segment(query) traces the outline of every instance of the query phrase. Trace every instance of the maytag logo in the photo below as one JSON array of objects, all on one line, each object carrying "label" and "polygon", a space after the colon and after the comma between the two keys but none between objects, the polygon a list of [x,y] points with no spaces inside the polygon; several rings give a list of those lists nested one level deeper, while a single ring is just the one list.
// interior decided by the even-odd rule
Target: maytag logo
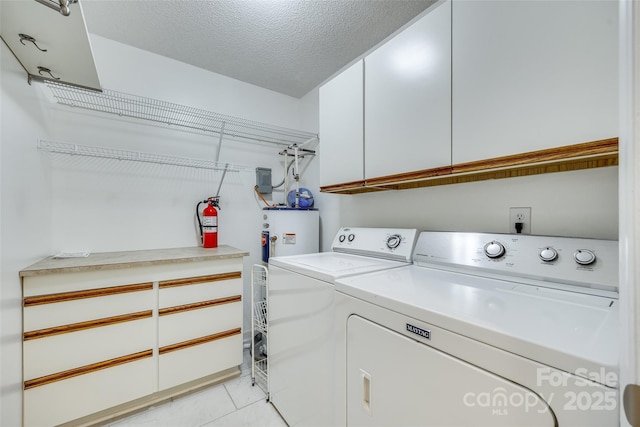
[{"label": "maytag logo", "polygon": [[418,327],[407,323],[406,325],[406,329],[407,331],[420,336],[426,339],[430,339],[430,330],[428,330],[422,329]]}]

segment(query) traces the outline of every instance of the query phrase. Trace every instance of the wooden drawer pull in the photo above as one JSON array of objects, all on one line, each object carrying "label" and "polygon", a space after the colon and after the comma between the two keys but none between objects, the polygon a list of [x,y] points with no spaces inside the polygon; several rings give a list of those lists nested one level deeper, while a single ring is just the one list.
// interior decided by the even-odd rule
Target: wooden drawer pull
[{"label": "wooden drawer pull", "polygon": [[159,315],[161,316],[170,314],[174,314],[204,308],[236,302],[240,302],[243,298],[239,295],[234,296],[222,298],[214,300],[205,301],[183,305],[164,308],[159,310]]},{"label": "wooden drawer pull", "polygon": [[178,343],[162,347],[158,350],[160,355],[165,354],[170,352],[187,348],[221,339],[240,334],[241,332],[241,328],[234,328],[236,329],[229,330],[215,334],[202,337]]},{"label": "wooden drawer pull", "polygon": [[159,286],[161,289],[171,287],[181,286],[197,284],[211,282],[228,280],[237,279],[241,278],[242,272],[230,272],[226,273],[211,275],[180,279],[164,281],[159,282]]},{"label": "wooden drawer pull", "polygon": [[35,339],[48,337],[56,335],[105,326],[152,317],[152,310],[148,310],[139,312],[105,318],[97,319],[89,321],[70,324],[37,330],[25,332],[23,336],[24,341]]},{"label": "wooden drawer pull", "polygon": [[72,292],[61,293],[48,295],[29,297],[25,298],[23,303],[24,307],[34,306],[38,305],[54,303],[99,297],[134,292],[153,290],[153,283],[142,283],[140,284],[136,284],[119,286]]},{"label": "wooden drawer pull", "polygon": [[153,356],[153,350],[149,349],[144,351],[92,364],[53,374],[29,380],[24,382],[24,389],[26,390],[36,387],[41,386],[55,382],[65,380],[77,376],[94,372],[100,370],[110,368],[115,366],[140,360]]}]

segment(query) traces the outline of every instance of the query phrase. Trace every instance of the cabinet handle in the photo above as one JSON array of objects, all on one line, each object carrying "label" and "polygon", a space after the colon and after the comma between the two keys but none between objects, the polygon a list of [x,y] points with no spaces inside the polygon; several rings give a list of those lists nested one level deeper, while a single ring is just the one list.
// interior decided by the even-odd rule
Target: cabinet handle
[{"label": "cabinet handle", "polygon": [[76,291],[54,294],[26,297],[24,298],[23,307],[30,307],[44,304],[48,304],[99,297],[128,293],[132,292],[149,291],[153,289],[153,283],[141,283],[139,284],[135,284],[93,289],[80,291]]},{"label": "cabinet handle", "polygon": [[54,382],[61,381],[74,377],[95,372],[101,370],[110,368],[127,363],[133,362],[152,357],[153,355],[153,349],[147,350],[132,354],[83,366],[41,377],[35,378],[30,380],[24,381],[23,386],[25,390],[49,384]]},{"label": "cabinet handle", "polygon": [[187,278],[163,281],[159,282],[159,286],[161,289],[171,287],[179,286],[192,285],[211,282],[218,281],[222,281],[236,279],[240,279],[242,276],[242,272],[238,271],[236,272],[232,272]]},{"label": "cabinet handle", "polygon": [[226,304],[238,302],[242,301],[242,295],[237,295],[235,296],[226,297],[213,300],[203,301],[194,303],[177,306],[169,307],[160,309],[158,314],[161,316],[172,314],[181,313],[188,311],[206,308]]},{"label": "cabinet handle", "polygon": [[43,52],[47,52],[47,49],[43,49],[38,46],[36,42],[36,39],[28,34],[20,33],[19,35],[21,44],[26,45],[24,42],[25,41],[31,42],[37,49]]},{"label": "cabinet handle", "polygon": [[38,66],[38,71],[41,76],[43,76],[42,72],[49,74],[50,77],[57,80],[60,80],[60,78],[53,75],[51,70],[48,68],[40,66]]},{"label": "cabinet handle", "polygon": [[159,354],[162,355],[171,352],[184,349],[195,346],[212,342],[218,340],[241,334],[243,330],[240,328],[233,329],[206,336],[165,346],[159,348]]},{"label": "cabinet handle", "polygon": [[363,407],[368,414],[371,415],[371,375],[362,369],[360,369],[360,372],[362,380],[362,403]]},{"label": "cabinet handle", "polygon": [[23,332],[23,341],[27,341],[42,338],[46,338],[51,336],[80,331],[95,328],[113,325],[152,317],[152,309],[144,311],[115,316],[70,324],[63,325],[37,330]]}]

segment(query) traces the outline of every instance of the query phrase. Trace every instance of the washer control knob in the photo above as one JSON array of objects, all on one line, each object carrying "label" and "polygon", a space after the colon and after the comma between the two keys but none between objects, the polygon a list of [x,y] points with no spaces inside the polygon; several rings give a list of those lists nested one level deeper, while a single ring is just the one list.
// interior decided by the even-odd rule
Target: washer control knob
[{"label": "washer control knob", "polygon": [[392,235],[387,238],[386,245],[389,249],[393,249],[397,248],[400,244],[402,240],[401,236],[397,234],[393,234],[395,235]]},{"label": "washer control knob", "polygon": [[499,242],[495,241],[491,241],[484,246],[484,252],[486,256],[493,259],[502,257],[505,253],[505,247]]},{"label": "washer control knob", "polygon": [[551,262],[557,259],[558,255],[557,251],[554,248],[550,247],[545,247],[539,254],[539,256],[543,262]]},{"label": "washer control knob", "polygon": [[339,236],[338,239],[340,243],[343,243],[344,242],[346,237],[345,236],[344,234],[343,234]]},{"label": "washer control knob", "polygon": [[351,242],[355,239],[355,234],[349,234],[348,237],[348,241]]},{"label": "washer control knob", "polygon": [[590,250],[582,249],[578,249],[574,254],[574,258],[577,263],[581,265],[589,265],[595,262],[596,260],[596,256],[594,252]]}]

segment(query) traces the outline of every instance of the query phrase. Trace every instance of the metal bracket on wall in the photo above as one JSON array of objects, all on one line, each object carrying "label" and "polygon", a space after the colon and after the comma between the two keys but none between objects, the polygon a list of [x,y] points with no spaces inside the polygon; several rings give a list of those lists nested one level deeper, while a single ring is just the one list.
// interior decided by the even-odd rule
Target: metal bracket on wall
[{"label": "metal bracket on wall", "polygon": [[61,0],[57,1],[49,0],[36,0],[37,2],[42,4],[52,9],[57,11],[64,16],[69,16],[71,12],[70,5],[78,2],[78,0]]}]

